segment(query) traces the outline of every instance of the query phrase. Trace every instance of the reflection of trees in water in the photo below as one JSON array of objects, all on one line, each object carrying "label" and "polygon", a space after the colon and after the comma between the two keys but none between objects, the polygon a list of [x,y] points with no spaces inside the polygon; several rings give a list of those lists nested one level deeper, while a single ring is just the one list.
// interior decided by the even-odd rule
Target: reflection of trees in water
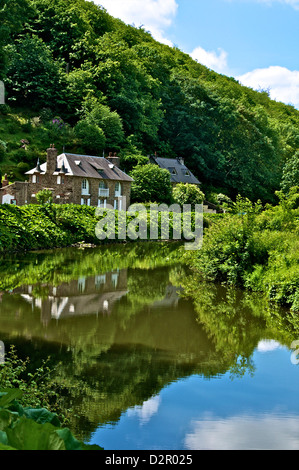
[{"label": "reflection of trees in water", "polygon": [[[67,392],[68,405],[75,408],[71,427],[85,437],[101,423],[117,421],[122,412],[133,406],[140,405],[170,383],[193,374],[198,374],[208,378],[230,372],[233,377],[241,377],[246,372],[254,372],[252,354],[259,341],[265,338],[274,339],[289,346],[293,339],[298,339],[299,319],[278,310],[270,310],[268,304],[262,297],[236,290],[229,290],[221,286],[205,284],[193,276],[189,276],[184,267],[174,264],[175,253],[169,245],[159,245],[161,250],[154,244],[145,244],[140,247],[133,245],[106,250],[85,251],[75,250],[73,255],[67,250],[59,250],[56,255],[48,254],[35,255],[16,271],[8,281],[17,285],[24,283],[26,270],[31,281],[40,274],[40,283],[32,293],[46,299],[55,279],[57,287],[74,282],[78,288],[78,278],[92,277],[93,288],[102,289],[102,283],[95,278],[123,265],[127,273],[127,293],[115,303],[110,316],[88,315],[49,321],[46,326],[40,320],[40,307],[31,305],[19,295],[4,294],[0,303],[0,331],[6,332],[8,341],[14,342],[14,338],[31,338],[32,354],[35,359],[46,351],[45,345],[53,345],[52,358],[53,364],[63,359],[56,371],[56,379]],[[186,290],[183,297],[180,289],[181,285]],[[31,355],[27,342],[26,351]],[[128,255],[125,260],[123,248]],[[85,293],[89,285],[85,282]],[[38,263],[33,262],[36,255]]]},{"label": "reflection of trees in water", "polygon": [[48,283],[59,285],[64,282],[69,282],[80,277],[87,277],[94,276],[117,269],[122,269],[130,267],[148,269],[172,264],[178,260],[178,250],[179,244],[175,242],[169,243],[136,242],[131,243],[103,246],[92,249],[84,249],[70,248],[51,251],[37,252],[6,256],[2,256],[0,263],[0,291],[9,290],[25,284]]},{"label": "reflection of trees in water", "polygon": [[198,276],[191,275],[182,280],[184,291],[184,297],[189,298],[193,302],[197,317],[197,321],[201,324],[208,336],[214,343],[216,349],[221,355],[235,357],[231,369],[234,374],[243,374],[245,370],[252,371],[254,367],[250,357],[260,341],[268,338],[273,339],[289,347],[294,338],[298,338],[299,332],[299,318],[275,306],[270,306],[266,298],[259,293],[253,293],[233,288],[229,288],[219,285],[202,282]]}]

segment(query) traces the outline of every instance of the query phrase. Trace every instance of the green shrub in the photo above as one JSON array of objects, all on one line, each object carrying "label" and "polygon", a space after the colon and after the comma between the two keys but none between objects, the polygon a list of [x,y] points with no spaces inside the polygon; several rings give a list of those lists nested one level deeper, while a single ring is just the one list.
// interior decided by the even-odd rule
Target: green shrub
[{"label": "green shrub", "polygon": [[51,190],[43,189],[36,194],[36,199],[39,205],[40,204],[51,204],[53,201],[53,195]]},{"label": "green shrub", "polygon": [[197,186],[193,184],[183,183],[178,183],[174,188],[172,193],[174,202],[181,205],[186,204],[196,205],[194,204],[202,204],[205,198],[204,194]]},{"label": "green shrub", "polygon": [[0,140],[0,162],[4,159],[7,149],[7,145],[5,141]]},{"label": "green shrub", "polygon": [[169,204],[172,200],[172,189],[170,181],[170,175],[168,170],[159,168],[157,165],[149,164],[148,165],[138,166],[134,168],[130,175],[133,179],[131,191],[132,202],[138,202],[143,203],[153,201]]}]

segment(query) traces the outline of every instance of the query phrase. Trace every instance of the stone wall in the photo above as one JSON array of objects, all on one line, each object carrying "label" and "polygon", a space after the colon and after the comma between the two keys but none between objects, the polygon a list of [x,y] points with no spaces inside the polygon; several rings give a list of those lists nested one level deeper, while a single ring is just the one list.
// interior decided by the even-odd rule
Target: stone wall
[{"label": "stone wall", "polygon": [[[37,203],[36,198],[36,194],[43,189],[51,189],[53,196],[53,202],[59,204],[76,204],[81,205],[83,201],[88,205],[98,207],[100,198],[101,204],[104,207],[104,200],[106,205],[110,205],[114,208],[114,201],[119,198],[115,197],[115,185],[117,181],[111,180],[104,180],[109,190],[109,196],[99,196],[99,187],[100,179],[87,178],[89,190],[87,195],[82,195],[82,184],[83,178],[61,174],[62,175],[53,175],[36,173],[33,175],[29,175],[29,181],[24,183],[17,182],[0,189],[0,202],[2,202],[2,195],[9,194],[16,199],[16,205],[32,204]],[[126,209],[130,206],[131,182],[121,181],[121,194],[125,199],[122,198],[122,209]],[[57,183],[59,176],[61,184]],[[126,204],[124,208],[124,200]],[[35,179],[36,183],[33,182]]]},{"label": "stone wall", "polygon": [[0,203],[6,203],[10,204],[23,205],[28,202],[28,186],[29,186],[27,182],[17,182],[0,188]]}]

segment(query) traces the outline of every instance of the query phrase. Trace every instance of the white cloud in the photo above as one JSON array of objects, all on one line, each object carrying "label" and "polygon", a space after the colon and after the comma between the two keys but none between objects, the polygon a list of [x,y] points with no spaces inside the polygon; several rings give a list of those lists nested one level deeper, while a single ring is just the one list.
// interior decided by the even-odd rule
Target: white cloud
[{"label": "white cloud", "polygon": [[145,30],[150,31],[154,38],[158,41],[172,46],[173,45],[165,36],[167,28],[171,26],[177,12],[178,6],[175,0],[103,0],[94,0],[94,3],[102,6],[113,16],[120,19],[128,24],[133,24],[137,27],[143,26]]},{"label": "white cloud", "polygon": [[298,449],[299,430],[299,424],[297,415],[283,417],[278,414],[260,414],[262,415],[251,416],[241,415],[228,418],[208,417],[192,422],[192,431],[185,436],[185,447],[190,450],[286,450],[294,450]]},{"label": "white cloud", "polygon": [[269,352],[278,349],[282,347],[279,342],[278,342],[274,340],[260,340],[257,346],[257,350],[260,352]]},{"label": "white cloud", "polygon": [[227,63],[227,56],[228,56],[227,52],[220,48],[219,47],[217,52],[213,51],[207,51],[199,46],[193,50],[190,55],[193,59],[213,70],[219,73],[224,73],[228,70]]},{"label": "white cloud", "polygon": [[265,90],[269,91],[271,99],[295,106],[297,108],[299,108],[299,71],[292,71],[284,67],[278,66],[272,66],[265,68],[257,69],[235,78],[242,84],[248,87],[258,90]]},{"label": "white cloud", "polygon": [[154,396],[148,400],[143,403],[142,406],[136,406],[133,408],[129,408],[127,412],[127,416],[132,417],[136,416],[140,419],[140,424],[143,425],[147,423],[151,418],[151,417],[157,413],[161,402],[161,398],[158,396]]}]

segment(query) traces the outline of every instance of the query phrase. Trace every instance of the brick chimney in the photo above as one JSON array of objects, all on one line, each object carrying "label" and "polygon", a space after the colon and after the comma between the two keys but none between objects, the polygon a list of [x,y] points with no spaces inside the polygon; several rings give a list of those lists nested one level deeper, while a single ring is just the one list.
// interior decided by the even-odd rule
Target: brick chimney
[{"label": "brick chimney", "polygon": [[53,143],[52,145],[51,143],[50,148],[47,149],[47,173],[52,174],[56,171],[57,165],[57,160],[58,152]]},{"label": "brick chimney", "polygon": [[111,163],[115,165],[115,166],[119,168],[120,166],[120,157],[118,157],[116,153],[109,152],[109,155],[106,159]]},{"label": "brick chimney", "polygon": [[3,188],[9,185],[9,183],[8,178],[6,173],[2,182],[2,186]]}]

